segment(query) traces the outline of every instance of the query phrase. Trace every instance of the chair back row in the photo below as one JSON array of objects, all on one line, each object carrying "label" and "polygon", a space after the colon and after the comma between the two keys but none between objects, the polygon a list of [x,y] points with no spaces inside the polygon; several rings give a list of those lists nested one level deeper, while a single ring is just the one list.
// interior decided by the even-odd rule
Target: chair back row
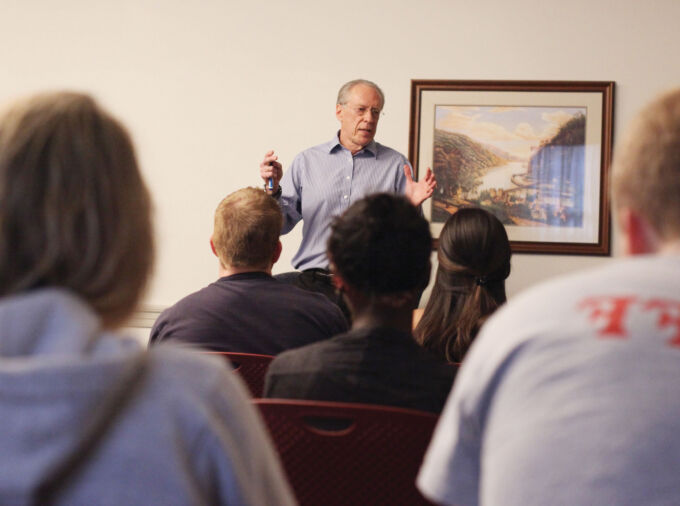
[{"label": "chair back row", "polygon": [[253,398],[262,397],[264,389],[265,376],[270,363],[274,357],[269,355],[229,352],[204,352],[208,354],[217,355],[225,359],[226,361],[241,378],[248,388]]},{"label": "chair back row", "polygon": [[435,414],[394,407],[331,402],[281,399],[261,399],[266,371],[274,356],[227,352],[209,352],[222,356],[245,382],[254,398],[252,402],[259,409],[277,450],[290,483],[301,506],[365,504],[376,505],[431,505],[415,487],[415,480],[438,418]]},{"label": "chair back row", "polygon": [[438,418],[435,414],[393,407],[329,402],[275,399],[253,399],[253,403],[258,407],[273,439],[290,483],[301,506],[312,505],[431,505],[415,487],[415,480]]}]

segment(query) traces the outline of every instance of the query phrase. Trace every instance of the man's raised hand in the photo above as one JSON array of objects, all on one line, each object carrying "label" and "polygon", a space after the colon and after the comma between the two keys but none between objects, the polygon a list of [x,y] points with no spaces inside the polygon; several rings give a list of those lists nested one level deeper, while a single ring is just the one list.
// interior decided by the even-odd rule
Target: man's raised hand
[{"label": "man's raised hand", "polygon": [[406,163],[404,166],[404,172],[406,179],[406,183],[405,196],[410,200],[413,205],[418,206],[427,199],[431,197],[437,184],[434,174],[428,166],[424,177],[419,181],[414,181],[412,175],[410,166]]},{"label": "man's raised hand", "polygon": [[275,155],[273,150],[269,150],[265,155],[263,160],[260,165],[260,175],[266,184],[271,177],[273,184],[272,190],[275,194],[278,189],[280,179],[281,180],[283,173],[282,164],[277,161],[279,157]]}]

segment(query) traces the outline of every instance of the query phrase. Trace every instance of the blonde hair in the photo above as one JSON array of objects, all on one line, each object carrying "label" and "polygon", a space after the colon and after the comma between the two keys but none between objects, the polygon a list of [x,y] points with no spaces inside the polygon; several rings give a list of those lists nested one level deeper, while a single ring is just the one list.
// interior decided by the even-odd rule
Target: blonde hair
[{"label": "blonde hair", "polygon": [[104,325],[110,327],[120,324],[133,311],[147,282],[153,259],[153,246],[149,194],[139,172],[131,140],[124,127],[87,95],[66,92],[37,95],[16,103],[0,119],[0,295],[4,296],[42,287],[59,287],[67,289],[84,299],[101,318]]},{"label": "blonde hair", "polygon": [[222,266],[264,268],[268,268],[276,251],[282,226],[282,215],[278,202],[260,189],[250,187],[239,190],[229,195],[221,201],[216,210],[214,222],[213,243]]},{"label": "blonde hair", "polygon": [[629,207],[645,218],[664,241],[680,238],[680,89],[676,89],[660,96],[645,107],[634,120],[623,139],[617,147],[613,163],[613,173],[612,190],[615,204],[617,208]]}]

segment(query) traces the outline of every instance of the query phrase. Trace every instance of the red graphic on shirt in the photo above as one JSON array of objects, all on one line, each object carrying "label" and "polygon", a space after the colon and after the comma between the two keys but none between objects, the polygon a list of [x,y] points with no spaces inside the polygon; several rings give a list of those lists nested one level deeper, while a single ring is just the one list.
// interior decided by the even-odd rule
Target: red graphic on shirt
[{"label": "red graphic on shirt", "polygon": [[657,328],[660,332],[671,327],[675,332],[668,345],[680,347],[680,301],[664,299],[644,299],[634,296],[601,296],[586,298],[578,304],[578,309],[587,311],[589,320],[598,328],[598,336],[604,338],[617,338],[622,339],[628,337],[626,322],[629,317],[635,318],[635,314],[654,312],[658,313]]},{"label": "red graphic on shirt", "polygon": [[579,304],[579,308],[590,310],[589,318],[593,323],[598,324],[602,321],[606,324],[599,332],[600,336],[605,337],[618,337],[622,338],[627,336],[624,321],[630,307],[636,301],[636,297],[591,297],[583,301]]},{"label": "red graphic on shirt", "polygon": [[654,299],[647,301],[645,308],[648,310],[655,310],[659,312],[659,317],[657,323],[659,328],[673,327],[675,330],[675,334],[668,344],[675,346],[680,346],[680,302],[669,300]]}]

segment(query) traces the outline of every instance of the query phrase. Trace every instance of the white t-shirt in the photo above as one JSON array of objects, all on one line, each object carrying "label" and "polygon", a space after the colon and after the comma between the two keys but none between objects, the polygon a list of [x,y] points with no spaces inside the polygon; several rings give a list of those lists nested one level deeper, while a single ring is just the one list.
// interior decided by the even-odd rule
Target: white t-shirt
[{"label": "white t-shirt", "polygon": [[485,326],[466,357],[433,438],[418,479],[418,487],[427,496],[442,504],[471,505],[651,505],[680,504],[680,255],[638,257],[614,262],[603,268],[558,279],[521,294],[496,313]]}]

